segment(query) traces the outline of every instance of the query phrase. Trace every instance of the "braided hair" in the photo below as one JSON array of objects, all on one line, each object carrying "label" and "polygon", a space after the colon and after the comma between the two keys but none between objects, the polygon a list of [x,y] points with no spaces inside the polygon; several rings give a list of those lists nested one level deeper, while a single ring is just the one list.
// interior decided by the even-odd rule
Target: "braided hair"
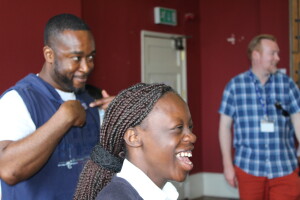
[{"label": "braided hair", "polygon": [[91,200],[95,199],[97,195],[111,180],[113,175],[121,170],[122,164],[124,160],[125,151],[126,151],[123,137],[128,128],[134,127],[141,124],[142,122],[148,115],[153,108],[155,103],[167,92],[172,92],[176,93],[171,87],[164,84],[150,84],[140,83],[120,92],[110,104],[105,114],[104,120],[100,132],[100,141],[94,148],[91,154],[91,159],[88,160],[81,173],[74,197],[75,200]]}]

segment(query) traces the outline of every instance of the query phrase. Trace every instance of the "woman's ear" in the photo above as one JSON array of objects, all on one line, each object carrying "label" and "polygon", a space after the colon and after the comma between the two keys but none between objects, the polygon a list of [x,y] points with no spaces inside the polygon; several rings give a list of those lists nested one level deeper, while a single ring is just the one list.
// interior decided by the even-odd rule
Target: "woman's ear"
[{"label": "woman's ear", "polygon": [[143,144],[142,143],[139,132],[138,131],[136,128],[131,128],[127,129],[127,130],[124,135],[124,139],[127,145],[131,147],[139,147]]},{"label": "woman's ear", "polygon": [[48,46],[44,46],[43,49],[44,57],[46,61],[47,62],[51,64],[54,62],[54,53],[52,49],[53,48],[51,48]]}]

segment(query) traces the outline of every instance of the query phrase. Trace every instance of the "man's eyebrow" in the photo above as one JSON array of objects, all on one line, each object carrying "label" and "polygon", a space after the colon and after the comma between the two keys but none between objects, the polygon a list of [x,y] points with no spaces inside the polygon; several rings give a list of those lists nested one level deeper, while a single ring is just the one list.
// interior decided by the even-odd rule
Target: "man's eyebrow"
[{"label": "man's eyebrow", "polygon": [[[85,53],[82,51],[72,51],[71,54],[74,54],[81,55]],[[92,55],[96,53],[96,50],[93,51],[87,55]]]},{"label": "man's eyebrow", "polygon": [[83,51],[73,51],[71,52],[70,53],[70,54],[74,54],[81,55],[83,54]]},{"label": "man's eyebrow", "polygon": [[90,55],[95,54],[96,54],[96,50],[95,50],[91,52]]}]

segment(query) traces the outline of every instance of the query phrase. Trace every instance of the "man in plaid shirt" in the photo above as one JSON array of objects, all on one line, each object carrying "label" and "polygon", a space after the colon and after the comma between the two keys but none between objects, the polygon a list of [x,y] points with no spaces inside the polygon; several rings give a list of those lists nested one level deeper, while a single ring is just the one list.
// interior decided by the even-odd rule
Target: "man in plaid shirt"
[{"label": "man in plaid shirt", "polygon": [[[285,200],[300,199],[300,180],[298,177],[298,168],[295,144],[295,133],[299,142],[300,138],[300,93],[298,88],[291,78],[277,71],[276,65],[279,61],[279,49],[275,37],[271,35],[258,35],[249,43],[248,50],[248,55],[251,62],[251,69],[233,78],[227,85],[224,91],[221,105],[219,110],[220,116],[219,139],[223,158],[224,174],[227,181],[231,186],[239,188],[240,198],[252,200],[257,199]],[[232,157],[232,136],[231,132],[232,124],[234,129],[234,136],[233,145],[235,149],[234,163]]]}]

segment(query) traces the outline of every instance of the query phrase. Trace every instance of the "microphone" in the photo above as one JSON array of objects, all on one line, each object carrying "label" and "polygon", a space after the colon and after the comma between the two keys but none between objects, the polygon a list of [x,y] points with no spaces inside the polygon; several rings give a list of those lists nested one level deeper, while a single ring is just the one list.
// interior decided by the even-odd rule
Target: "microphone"
[{"label": "microphone", "polygon": [[282,115],[286,117],[290,116],[289,115],[288,111],[287,111],[284,109],[283,109],[282,105],[278,102],[277,102],[274,104],[277,110],[281,110]]}]

